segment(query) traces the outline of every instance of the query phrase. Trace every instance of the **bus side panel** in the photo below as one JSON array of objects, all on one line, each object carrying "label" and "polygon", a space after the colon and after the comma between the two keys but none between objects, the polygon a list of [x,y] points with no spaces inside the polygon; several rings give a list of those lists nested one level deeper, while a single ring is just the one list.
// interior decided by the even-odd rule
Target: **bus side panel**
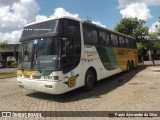
[{"label": "bus side panel", "polygon": [[106,69],[107,70],[111,71],[112,70],[119,68],[115,54],[114,49],[112,47],[98,46],[96,48],[99,55],[99,59],[100,59],[103,65]]},{"label": "bus side panel", "polygon": [[117,63],[116,57],[114,53],[114,49],[111,47],[101,46],[97,46],[85,45],[85,55],[86,65],[89,67],[93,66],[92,67],[96,69],[97,75],[97,80],[100,80],[113,75],[118,73],[121,72]]},{"label": "bus side panel", "polygon": [[114,48],[115,55],[117,59],[118,64],[121,70],[123,71],[127,70],[127,62],[133,60],[134,64],[134,66],[137,66],[138,64],[138,60],[137,55],[138,57],[137,53],[138,54],[136,49],[132,49],[120,48]]},{"label": "bus side panel", "polygon": [[69,72],[65,74],[64,73],[63,80],[63,87],[62,91],[66,92],[80,87],[85,85],[85,75],[87,71],[90,67],[93,67],[95,70],[97,74],[97,80],[100,80],[105,78],[116,74],[120,72],[121,72],[121,70],[118,66],[115,54],[114,53],[114,49],[110,47],[111,48],[104,47],[100,47],[98,48],[94,46],[90,45],[85,45],[84,48],[84,58],[82,57],[80,62],[78,66],[76,68]]}]

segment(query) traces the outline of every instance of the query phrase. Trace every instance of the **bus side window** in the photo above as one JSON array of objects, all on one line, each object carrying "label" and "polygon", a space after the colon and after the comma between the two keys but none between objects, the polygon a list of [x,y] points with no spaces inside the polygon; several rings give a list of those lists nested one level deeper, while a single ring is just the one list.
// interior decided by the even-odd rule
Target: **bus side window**
[{"label": "bus side window", "polygon": [[79,22],[71,20],[66,20],[64,19],[63,25],[64,33],[69,34],[75,36],[76,34],[76,36],[80,34],[80,29]]},{"label": "bus side window", "polygon": [[136,41],[132,39],[130,39],[130,44],[131,48],[136,48]]},{"label": "bus side window", "polygon": [[125,38],[125,43],[126,47],[130,47],[130,43],[128,38]]},{"label": "bus side window", "polygon": [[84,26],[84,42],[87,43],[92,43],[92,36],[91,29],[87,27]]},{"label": "bus side window", "polygon": [[125,45],[124,37],[120,36],[119,37],[119,45],[122,47],[126,46]]},{"label": "bus side window", "polygon": [[117,35],[111,34],[111,41],[112,45],[117,46],[118,44],[118,39]]},{"label": "bus side window", "polygon": [[97,30],[93,28],[90,26],[84,24],[83,27],[84,38],[84,42],[88,44],[97,44],[98,42],[98,35]]},{"label": "bus side window", "polygon": [[98,36],[97,31],[98,30],[92,29],[92,42],[96,44],[98,43]]},{"label": "bus side window", "polygon": [[109,33],[103,31],[99,31],[99,43],[102,45],[109,45],[110,43],[110,37]]}]

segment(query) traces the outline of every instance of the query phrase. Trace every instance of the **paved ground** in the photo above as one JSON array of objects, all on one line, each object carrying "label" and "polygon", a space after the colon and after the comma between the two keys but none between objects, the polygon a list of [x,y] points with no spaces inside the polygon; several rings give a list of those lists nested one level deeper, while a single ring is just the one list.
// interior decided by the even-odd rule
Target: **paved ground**
[{"label": "paved ground", "polygon": [[[139,63],[139,65],[144,65],[142,64],[147,65],[153,65],[153,61],[144,61],[143,63]],[[160,60],[154,60],[155,65],[160,65]]]},{"label": "paved ground", "polygon": [[[160,111],[160,66],[154,66],[156,67],[139,68],[134,70],[129,73],[122,73],[118,75],[105,79],[97,83],[96,87],[92,91],[84,92],[83,89],[78,89],[67,93],[62,95],[52,95],[24,89],[20,89],[17,85],[16,78],[0,79],[0,111],[58,111],[135,111]],[[42,119],[57,119],[59,120],[67,118],[59,118],[61,117],[53,118],[47,118]],[[98,118],[79,118],[80,120],[83,119],[100,119]],[[138,120],[143,118],[129,118],[132,119],[136,119]],[[70,117],[66,119],[75,119],[74,117]],[[144,118],[144,120],[152,119],[150,118]],[[3,118],[4,120],[8,120],[8,118]],[[100,118],[103,119],[111,119],[109,118]],[[159,118],[152,118],[158,120]],[[126,120],[128,118],[122,118]],[[13,119],[17,120],[17,118]]]}]

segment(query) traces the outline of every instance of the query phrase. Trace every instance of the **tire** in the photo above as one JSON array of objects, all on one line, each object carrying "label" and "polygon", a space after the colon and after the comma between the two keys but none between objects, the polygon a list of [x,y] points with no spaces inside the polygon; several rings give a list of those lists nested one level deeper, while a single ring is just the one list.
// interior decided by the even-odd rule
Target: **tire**
[{"label": "tire", "polygon": [[134,63],[135,62],[131,61],[131,70],[135,69],[134,68]]},{"label": "tire", "polygon": [[90,70],[87,70],[85,77],[85,86],[84,87],[85,91],[89,91],[93,89],[95,84],[96,79],[95,75],[93,71],[89,69]]},{"label": "tire", "polygon": [[129,72],[131,70],[131,66],[129,60],[127,63],[127,72]]}]

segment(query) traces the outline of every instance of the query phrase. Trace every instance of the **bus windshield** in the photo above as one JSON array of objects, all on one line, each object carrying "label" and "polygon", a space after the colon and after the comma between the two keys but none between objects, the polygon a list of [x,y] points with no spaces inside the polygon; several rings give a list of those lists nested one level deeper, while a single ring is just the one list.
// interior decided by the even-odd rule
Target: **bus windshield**
[{"label": "bus windshield", "polygon": [[46,37],[48,38],[43,38],[35,39],[27,41],[25,41],[22,43],[21,48],[19,52],[19,62],[18,69],[24,69],[45,70],[56,70],[60,68],[59,51],[60,42],[59,37]]}]

